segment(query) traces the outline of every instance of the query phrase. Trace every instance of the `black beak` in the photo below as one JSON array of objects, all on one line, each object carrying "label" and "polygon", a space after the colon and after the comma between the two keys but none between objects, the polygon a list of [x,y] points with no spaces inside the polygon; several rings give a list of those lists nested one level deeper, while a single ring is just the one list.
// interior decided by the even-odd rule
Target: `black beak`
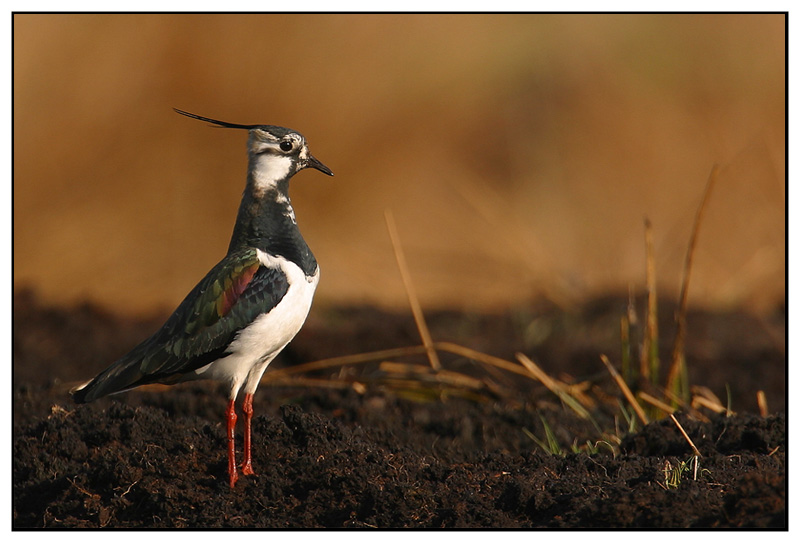
[{"label": "black beak", "polygon": [[313,168],[318,170],[330,176],[334,175],[332,171],[326,166],[318,160],[309,154],[305,162],[304,168]]}]

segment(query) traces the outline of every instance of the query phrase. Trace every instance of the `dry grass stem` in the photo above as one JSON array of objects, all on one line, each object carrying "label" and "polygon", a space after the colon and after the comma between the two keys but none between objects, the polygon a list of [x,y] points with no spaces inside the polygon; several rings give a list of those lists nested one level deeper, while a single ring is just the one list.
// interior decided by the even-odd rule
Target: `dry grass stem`
[{"label": "dry grass stem", "polygon": [[561,382],[561,385],[568,394],[576,398],[581,404],[590,409],[596,407],[596,402],[585,393],[592,388],[592,383],[588,381],[583,381],[575,384],[572,384]]},{"label": "dry grass stem", "polygon": [[277,369],[265,373],[262,382],[270,382],[284,378],[285,376],[347,365],[354,365],[394,358],[423,354],[426,352],[426,347],[422,345],[404,347],[342,356],[319,360],[290,367]]},{"label": "dry grass stem", "polygon": [[[272,386],[312,386],[342,388],[352,387],[361,394],[366,390],[363,383],[346,381],[338,381],[332,385],[330,380],[296,377],[292,376],[319,370],[376,362],[381,362],[379,368],[388,375],[392,386],[397,387],[403,383],[396,376],[403,374],[414,377],[418,385],[427,386],[431,384],[473,390],[486,390],[498,397],[504,396],[505,392],[501,387],[489,380],[472,377],[461,373],[443,369],[438,371],[428,366],[389,361],[393,359],[424,354],[428,349],[423,345],[413,346],[362,353],[320,360],[279,369],[266,373],[262,382]],[[438,342],[431,345],[435,350],[454,354],[474,360],[487,366],[486,370],[495,368],[531,378],[530,374],[525,368],[511,362],[456,344],[445,342]],[[578,394],[584,394],[585,382],[574,385],[562,385],[569,390],[574,390]],[[413,388],[407,381],[406,386]],[[153,385],[163,387],[167,385]]]},{"label": "dry grass stem", "polygon": [[645,217],[646,270],[646,285],[648,296],[647,311],[640,363],[640,374],[644,380],[648,381],[655,385],[657,384],[660,364],[658,352],[658,324],[657,295],[654,248],[652,226],[650,220]]},{"label": "dry grass stem", "polygon": [[663,391],[665,398],[674,403],[674,405],[683,410],[696,420],[703,422],[708,422],[711,420],[707,417],[693,404],[694,400],[690,403],[684,402],[682,399],[675,395],[670,391],[665,389]]},{"label": "dry grass stem", "polygon": [[643,391],[639,391],[637,395],[641,400],[659,409],[665,413],[670,414],[676,410],[674,408],[662,401],[647,393]]},{"label": "dry grass stem", "polygon": [[669,414],[670,417],[676,425],[681,433],[685,439],[689,444],[695,456],[698,457],[702,456],[697,448],[682,426],[673,414]]},{"label": "dry grass stem", "polygon": [[391,210],[385,209],[385,218],[388,231],[394,251],[397,263],[409,301],[415,321],[432,368],[436,370],[440,370],[441,366],[428,329],[408,268],[404,253],[402,248],[394,219]]},{"label": "dry grass stem", "polygon": [[447,352],[461,356],[501,369],[527,377],[530,377],[530,373],[518,365],[508,361],[473,349],[449,342],[437,342],[433,345],[437,350]]},{"label": "dry grass stem", "polygon": [[648,419],[644,411],[639,403],[635,398],[633,394],[619,373],[610,362],[607,356],[601,354],[600,357],[620,389],[621,390],[643,424],[648,424]]},{"label": "dry grass stem", "polygon": [[763,417],[767,417],[769,413],[767,401],[766,396],[763,390],[757,390],[757,401],[759,409],[760,415]]},{"label": "dry grass stem", "polygon": [[552,378],[530,359],[525,355],[517,352],[516,356],[519,361],[528,371],[533,376],[543,384],[552,392],[558,396],[561,400],[581,417],[587,419],[591,419],[589,412],[582,406],[580,401],[569,393],[569,387],[557,380]]},{"label": "dry grass stem", "polygon": [[626,314],[620,318],[621,361],[623,378],[629,383],[633,383],[633,375],[634,373],[631,364],[631,353],[630,330],[630,323]]},{"label": "dry grass stem", "polygon": [[721,403],[720,399],[707,387],[701,386],[693,386],[691,390],[693,395],[691,403],[691,407],[695,409],[698,407],[704,407],[713,411],[716,413],[727,413],[729,416],[731,413],[729,409]]},{"label": "dry grass stem", "polygon": [[550,390],[555,393],[563,392],[563,389],[556,380],[552,378],[528,357],[521,353],[517,353],[516,356],[519,361],[530,373],[532,375]]},{"label": "dry grass stem", "polygon": [[[673,390],[679,380],[686,381],[685,354],[684,350],[686,330],[686,316],[688,304],[688,294],[690,278],[694,255],[702,219],[719,172],[719,166],[715,164],[708,178],[701,203],[696,213],[685,261],[679,303],[679,308],[676,314],[676,334],[673,346],[672,359],[666,386],[667,390]],[[688,390],[687,383],[682,382],[682,388]]]},{"label": "dry grass stem", "polygon": [[694,397],[699,396],[704,398],[710,402],[719,405],[724,410],[725,408],[722,403],[718,396],[709,388],[701,385],[691,386],[691,391]]},{"label": "dry grass stem", "polygon": [[383,362],[380,366],[381,370],[389,374],[395,374],[407,376],[413,376],[413,378],[421,381],[438,383],[472,389],[479,389],[484,388],[485,384],[482,380],[456,372],[444,369],[435,371],[428,367],[416,364],[408,364],[393,362]]},{"label": "dry grass stem", "polygon": [[595,408],[596,402],[586,395],[586,391],[591,387],[591,383],[587,382],[582,382],[575,384],[569,384],[557,379],[551,377],[532,360],[522,353],[517,353],[517,358],[520,362],[528,371],[532,375],[554,393],[559,394],[565,394],[578,400],[581,404],[587,408]]},{"label": "dry grass stem", "polygon": [[637,336],[638,332],[638,318],[636,310],[634,288],[633,284],[629,283],[628,288],[628,301],[626,314],[621,318],[620,331],[620,335],[622,350],[622,372],[625,379],[629,384],[634,385],[638,379],[639,372],[635,361],[638,359],[635,349],[635,342],[631,339]]},{"label": "dry grass stem", "polygon": [[718,403],[703,396],[694,396],[692,399],[692,408],[704,407],[716,413],[724,413],[728,410],[725,407]]}]

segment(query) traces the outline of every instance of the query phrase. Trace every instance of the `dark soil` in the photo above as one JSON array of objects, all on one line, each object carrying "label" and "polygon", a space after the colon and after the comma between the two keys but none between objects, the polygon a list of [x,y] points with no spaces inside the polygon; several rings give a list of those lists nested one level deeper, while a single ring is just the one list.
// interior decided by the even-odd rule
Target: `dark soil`
[{"label": "dark soil", "polygon": [[[375,363],[321,371],[292,386],[264,383],[255,397],[254,477],[241,477],[235,489],[228,488],[223,419],[225,397],[219,385],[201,382],[173,387],[150,387],[78,407],[70,401],[68,388],[90,377],[155,329],[164,317],[133,321],[88,305],[69,310],[42,307],[31,292],[17,292],[14,305],[13,528],[176,527],[520,527],[713,527],[786,528],[785,313],[782,308],[770,320],[741,314],[690,313],[687,352],[691,383],[706,386],[727,404],[728,388],[734,416],[678,414],[678,419],[702,454],[695,477],[690,447],[670,418],[654,422],[626,436],[613,398],[591,412],[602,429],[619,428],[615,454],[592,423],[574,416],[539,383],[442,353],[443,367],[476,378],[482,385],[463,388],[420,378],[411,382]],[[591,381],[595,396],[618,394],[598,356],[601,352],[619,360],[618,329],[625,302],[609,298],[569,312],[543,306],[493,316],[441,312],[427,315],[434,339],[456,343],[512,361],[517,350],[529,354],[550,375],[568,381]],[[277,363],[276,368],[328,357],[419,344],[412,317],[364,308],[315,308],[306,327]],[[545,420],[564,451],[589,442],[582,452],[550,456],[529,435],[545,440]],[[772,416],[757,416],[756,391],[764,390]],[[662,324],[662,345],[671,345],[669,319]],[[405,357],[397,362],[426,364],[426,358]]]}]

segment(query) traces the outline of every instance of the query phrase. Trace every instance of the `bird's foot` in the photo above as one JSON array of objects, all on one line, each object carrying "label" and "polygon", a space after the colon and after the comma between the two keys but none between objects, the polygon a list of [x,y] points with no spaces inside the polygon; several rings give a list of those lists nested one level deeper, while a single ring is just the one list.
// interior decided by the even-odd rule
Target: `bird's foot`
[{"label": "bird's foot", "polygon": [[244,475],[256,475],[252,467],[251,461],[247,461],[242,464],[241,469],[241,473]]}]

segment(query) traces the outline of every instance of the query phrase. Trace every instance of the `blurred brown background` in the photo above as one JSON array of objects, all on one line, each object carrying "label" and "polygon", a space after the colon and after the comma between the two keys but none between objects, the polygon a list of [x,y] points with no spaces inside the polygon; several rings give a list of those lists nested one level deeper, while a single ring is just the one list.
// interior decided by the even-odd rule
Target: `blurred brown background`
[{"label": "blurred brown background", "polygon": [[332,179],[310,170],[295,177],[291,192],[299,223],[323,270],[316,303],[373,303],[387,307],[407,306],[384,221],[384,209],[392,209],[423,306],[490,310],[544,296],[563,302],[644,286],[644,216],[653,222],[659,286],[663,295],[676,295],[694,216],[713,163],[722,168],[701,229],[689,300],[713,308],[768,309],[785,297],[785,18],[776,15],[14,15],[14,284],[33,287],[50,303],[91,300],[128,314],[171,309],[225,253],[246,175],[245,135],[178,116],[173,107],[232,122],[276,124],[294,128],[307,136],[313,153],[336,172]]}]

